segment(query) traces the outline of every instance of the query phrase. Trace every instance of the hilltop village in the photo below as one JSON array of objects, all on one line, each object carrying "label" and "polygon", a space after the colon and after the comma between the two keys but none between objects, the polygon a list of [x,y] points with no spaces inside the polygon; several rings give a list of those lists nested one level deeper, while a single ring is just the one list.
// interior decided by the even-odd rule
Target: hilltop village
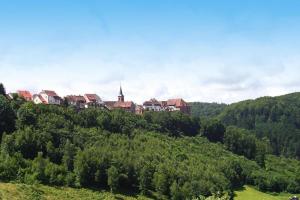
[{"label": "hilltop village", "polygon": [[43,90],[37,94],[33,94],[29,91],[25,90],[18,90],[17,92],[7,94],[8,98],[13,99],[16,95],[28,101],[32,101],[36,104],[46,104],[61,105],[72,106],[79,110],[79,109],[83,109],[93,107],[101,108],[110,110],[117,109],[121,109],[131,113],[142,114],[146,111],[153,111],[157,112],[164,111],[170,112],[174,111],[178,111],[182,112],[186,114],[190,114],[190,108],[184,100],[180,98],[174,99],[170,99],[163,101],[159,101],[154,98],[144,102],[141,106],[131,101],[125,101],[125,97],[122,90],[122,87],[120,87],[119,93],[116,101],[104,101],[96,94],[72,95],[68,95],[64,97],[59,96],[55,91],[51,90]]}]

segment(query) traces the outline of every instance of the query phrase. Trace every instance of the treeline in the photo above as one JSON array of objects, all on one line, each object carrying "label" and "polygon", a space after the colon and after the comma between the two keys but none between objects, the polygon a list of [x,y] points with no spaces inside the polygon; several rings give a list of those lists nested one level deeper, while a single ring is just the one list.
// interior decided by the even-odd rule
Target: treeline
[{"label": "treeline", "polygon": [[70,107],[66,107],[47,105],[36,105],[30,102],[25,102],[17,96],[12,100],[8,100],[0,94],[0,132],[1,136],[0,181],[17,181],[27,183],[40,183],[52,185],[65,185],[75,187],[88,187],[116,191],[124,189],[144,194],[157,199],[187,199],[212,195],[219,196],[228,195],[228,199],[233,196],[233,190],[245,184],[256,185],[260,190],[269,191],[277,191],[300,192],[300,164],[297,160],[281,158],[268,155],[269,147],[269,141],[256,139],[255,134],[246,130],[235,127],[226,127],[218,120],[208,120],[190,117],[179,112],[148,112],[141,116],[136,115],[119,110],[109,111],[98,109],[86,109],[79,112]]},{"label": "treeline", "polygon": [[191,115],[195,117],[206,118],[213,118],[218,116],[227,106],[227,104],[212,103],[198,102],[190,102],[189,105],[191,109]]},{"label": "treeline", "polygon": [[260,139],[269,140],[272,149],[272,153],[279,156],[280,155],[300,159],[300,92],[277,97],[265,97],[254,100],[245,101],[228,106],[219,116],[220,120],[226,125],[232,125],[247,129],[255,133],[255,136]]}]

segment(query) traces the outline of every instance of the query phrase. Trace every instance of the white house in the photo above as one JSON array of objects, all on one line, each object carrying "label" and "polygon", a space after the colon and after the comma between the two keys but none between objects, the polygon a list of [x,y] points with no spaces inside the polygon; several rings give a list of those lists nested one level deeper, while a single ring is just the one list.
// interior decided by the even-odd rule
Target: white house
[{"label": "white house", "polygon": [[86,108],[91,107],[100,107],[104,106],[104,103],[100,97],[96,94],[86,94],[85,93],[84,98],[86,102],[85,106]]},{"label": "white house", "polygon": [[150,101],[145,101],[143,104],[143,106],[144,110],[153,111],[162,111],[163,109],[162,104],[154,98],[152,99],[148,100]]},{"label": "white house", "polygon": [[46,104],[51,104],[60,105],[62,103],[62,99],[53,91],[49,90],[44,90],[38,94],[33,96],[33,99],[34,103],[39,104],[41,103]]}]

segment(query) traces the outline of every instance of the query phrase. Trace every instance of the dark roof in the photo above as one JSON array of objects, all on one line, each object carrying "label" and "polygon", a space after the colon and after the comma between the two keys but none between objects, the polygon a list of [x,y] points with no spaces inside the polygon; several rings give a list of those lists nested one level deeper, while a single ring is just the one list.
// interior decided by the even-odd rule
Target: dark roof
[{"label": "dark roof", "polygon": [[146,101],[142,104],[145,106],[153,106],[151,105],[158,106],[162,106],[162,104],[154,98],[153,98],[148,101]]},{"label": "dark roof", "polygon": [[79,95],[70,95],[66,96],[67,101],[80,102],[78,101],[85,102],[85,98],[83,96]]}]

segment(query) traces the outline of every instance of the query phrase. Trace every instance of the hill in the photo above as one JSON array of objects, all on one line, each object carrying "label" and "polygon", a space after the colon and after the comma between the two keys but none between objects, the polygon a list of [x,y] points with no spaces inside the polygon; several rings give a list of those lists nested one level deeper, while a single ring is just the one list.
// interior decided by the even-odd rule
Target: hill
[{"label": "hill", "polygon": [[243,101],[238,103],[232,104],[225,108],[223,112],[219,115],[219,119],[227,126],[232,125],[253,131],[258,138],[267,138],[271,144],[272,150],[275,155],[283,155],[288,157],[292,157],[300,159],[300,92],[276,97],[264,97],[252,100]]},{"label": "hill", "polygon": [[[142,115],[137,115],[120,110],[109,111],[96,108],[85,109],[78,111],[71,107],[50,105],[36,105],[31,102],[23,102],[15,99],[9,100],[0,95],[0,128],[1,140],[0,163],[0,180],[6,182],[12,181],[31,185],[38,184],[53,186],[63,186],[81,188],[94,188],[115,193],[126,192],[132,194],[139,194],[157,199],[191,199],[192,197],[224,196],[232,195],[234,190],[246,184],[255,186],[262,191],[280,192],[285,191],[298,193],[300,189],[300,163],[296,160],[267,155],[264,150],[252,153],[252,143],[257,151],[260,147],[260,143],[255,139],[243,136],[248,132],[242,131],[241,139],[248,141],[250,145],[240,145],[239,141],[231,140],[238,130],[232,127],[230,135],[227,131],[224,144],[220,136],[219,131],[225,128],[217,121],[213,121],[202,124],[205,135],[199,135],[201,122],[194,118],[179,112],[147,112]],[[221,140],[212,140],[217,138]]]},{"label": "hill", "polygon": [[216,117],[217,116],[225,109],[227,105],[225,104],[212,103],[198,102],[191,102],[189,103],[188,103],[191,109],[191,114],[193,117],[208,118]]}]

